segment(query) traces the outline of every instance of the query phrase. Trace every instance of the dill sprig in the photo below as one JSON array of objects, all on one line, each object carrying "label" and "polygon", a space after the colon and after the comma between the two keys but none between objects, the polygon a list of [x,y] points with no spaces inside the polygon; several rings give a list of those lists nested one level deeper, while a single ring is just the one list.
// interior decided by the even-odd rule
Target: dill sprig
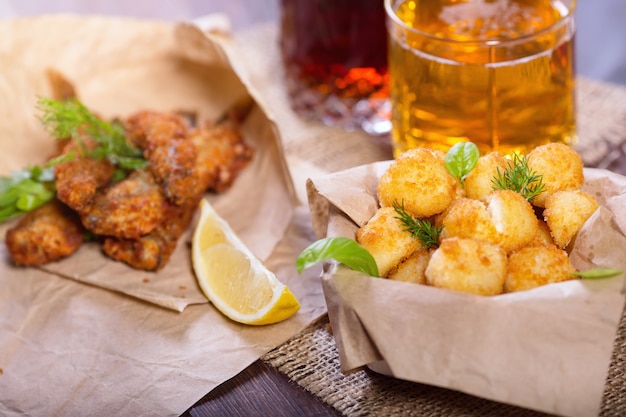
[{"label": "dill sprig", "polygon": [[[124,170],[135,170],[145,167],[147,163],[141,150],[131,145],[126,139],[126,135],[123,125],[117,121],[109,122],[102,120],[94,114],[82,103],[77,99],[59,101],[47,98],[39,98],[38,109],[42,112],[40,119],[49,134],[60,139],[71,138],[75,140],[87,157],[98,159],[105,158],[117,167]],[[85,137],[93,140],[97,145],[89,150],[85,145]]]},{"label": "dill sprig", "polygon": [[404,203],[403,201],[400,206],[395,200],[392,206],[398,215],[396,218],[404,225],[404,230],[410,233],[414,239],[419,239],[426,248],[435,247],[439,245],[439,238],[444,227],[437,227],[428,221],[414,217],[405,210]]},{"label": "dill sprig", "polygon": [[492,180],[493,190],[511,190],[519,193],[530,202],[538,195],[546,190],[543,181],[542,176],[538,174],[528,166],[528,155],[520,156],[517,154],[513,154],[513,160],[509,162],[509,166],[502,172],[498,167],[496,176]]}]

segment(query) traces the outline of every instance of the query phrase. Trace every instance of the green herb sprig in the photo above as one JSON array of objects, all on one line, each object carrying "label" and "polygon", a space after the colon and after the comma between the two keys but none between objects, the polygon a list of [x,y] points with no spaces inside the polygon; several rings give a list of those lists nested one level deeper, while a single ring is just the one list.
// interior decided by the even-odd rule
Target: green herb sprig
[{"label": "green herb sprig", "polygon": [[447,171],[453,176],[459,179],[463,187],[464,185],[464,180],[475,167],[480,156],[478,146],[471,142],[459,142],[450,148],[446,154],[444,160]]},{"label": "green herb sprig", "polygon": [[[147,163],[141,150],[133,146],[127,141],[123,125],[117,121],[109,122],[102,120],[94,114],[82,103],[76,99],[58,101],[47,98],[39,98],[38,108],[41,112],[40,119],[48,133],[58,139],[72,138],[79,144],[88,157],[98,159],[105,158],[120,169],[129,171],[145,167]],[[86,137],[92,139],[96,144],[95,148],[87,150],[83,143]]]},{"label": "green herb sprig", "polygon": [[21,215],[25,213],[33,210],[53,199],[55,195],[54,170],[54,165],[65,161],[70,160],[74,157],[73,153],[69,153],[50,160],[42,166],[35,166],[17,171],[12,172],[10,177],[0,177],[0,223]]},{"label": "green herb sprig", "polygon": [[624,271],[619,269],[611,268],[595,268],[584,271],[580,271],[574,272],[571,274],[579,277],[583,279],[601,279],[614,277],[624,273]]},{"label": "green herb sprig", "polygon": [[[56,192],[53,166],[73,159],[78,151],[82,156],[97,159],[105,158],[117,167],[113,177],[114,181],[122,180],[130,171],[145,167],[147,163],[141,150],[132,146],[126,139],[124,128],[120,122],[107,122],[99,118],[77,99],[58,101],[40,97],[36,108],[41,112],[39,118],[49,134],[58,139],[72,138],[78,145],[78,150],[51,159],[42,166],[35,166],[13,172],[9,177],[0,177],[0,223],[35,209],[53,199]],[[85,138],[95,141],[96,147],[86,147]]]},{"label": "green herb sprig", "polygon": [[355,240],[343,237],[330,237],[316,241],[303,250],[298,257],[296,261],[296,266],[298,273],[316,264],[327,260],[334,259],[344,264],[354,270],[362,272],[374,277],[379,277],[379,272],[378,267],[374,258],[365,248],[358,244]]},{"label": "green herb sprig", "polygon": [[439,238],[443,230],[443,227],[437,227],[427,220],[419,219],[414,217],[406,211],[403,202],[400,204],[394,201],[393,207],[398,215],[396,218],[403,224],[404,230],[410,233],[414,238],[419,239],[426,248],[437,247],[439,244]]},{"label": "green herb sprig", "polygon": [[542,176],[533,171],[528,164],[528,155],[521,156],[517,154],[513,154],[513,159],[509,163],[508,168],[502,171],[498,168],[496,176],[492,180],[493,190],[510,190],[518,192],[530,202],[538,195],[545,191],[545,185],[543,182]]}]

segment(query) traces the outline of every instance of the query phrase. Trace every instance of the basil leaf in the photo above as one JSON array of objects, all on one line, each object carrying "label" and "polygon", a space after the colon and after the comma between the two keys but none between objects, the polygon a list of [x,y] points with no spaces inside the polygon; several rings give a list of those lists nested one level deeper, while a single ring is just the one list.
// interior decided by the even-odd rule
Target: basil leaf
[{"label": "basil leaf", "polygon": [[379,277],[378,267],[372,255],[364,248],[352,239],[341,237],[335,237],[331,238],[326,238],[316,241],[301,252],[296,261],[297,273],[301,273],[303,270],[323,261],[334,259],[353,269],[375,277]]},{"label": "basil leaf", "polygon": [[584,279],[597,279],[608,278],[616,276],[625,272],[622,270],[610,268],[594,268],[589,270],[583,271],[573,272],[572,275],[578,276]]},{"label": "basil leaf", "polygon": [[458,142],[447,151],[445,158],[445,166],[449,173],[460,180],[462,184],[467,176],[475,167],[480,156],[479,148],[473,142]]}]

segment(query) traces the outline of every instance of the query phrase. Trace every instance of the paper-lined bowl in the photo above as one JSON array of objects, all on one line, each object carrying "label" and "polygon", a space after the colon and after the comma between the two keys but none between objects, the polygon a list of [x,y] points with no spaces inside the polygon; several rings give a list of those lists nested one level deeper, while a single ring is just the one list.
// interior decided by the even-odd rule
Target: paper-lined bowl
[{"label": "paper-lined bowl", "polygon": [[[624,304],[623,277],[598,280],[577,280],[548,285],[528,291],[484,297],[415,284],[365,276],[333,261],[327,264],[322,279],[330,319],[344,373],[364,366],[397,378],[453,389],[488,399],[550,413],[572,416],[598,415],[616,333]],[[376,190],[378,179],[392,161],[385,161],[309,180],[307,186],[314,227],[319,236],[342,236],[354,238],[357,228],[367,222],[377,209]],[[603,170],[586,169],[584,190],[596,197],[601,206],[578,234],[570,255],[573,265],[581,270],[597,267],[626,268],[626,178]]]}]

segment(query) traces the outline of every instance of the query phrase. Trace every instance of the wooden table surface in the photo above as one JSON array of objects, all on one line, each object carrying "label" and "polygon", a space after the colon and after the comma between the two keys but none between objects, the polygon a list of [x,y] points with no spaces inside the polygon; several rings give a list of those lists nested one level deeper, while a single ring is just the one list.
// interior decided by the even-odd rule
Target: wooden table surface
[{"label": "wooden table surface", "polygon": [[255,416],[337,416],[341,414],[289,380],[286,376],[266,364],[262,360],[258,360],[235,377],[219,386],[183,414],[183,416],[203,417],[214,416],[250,417]]}]

